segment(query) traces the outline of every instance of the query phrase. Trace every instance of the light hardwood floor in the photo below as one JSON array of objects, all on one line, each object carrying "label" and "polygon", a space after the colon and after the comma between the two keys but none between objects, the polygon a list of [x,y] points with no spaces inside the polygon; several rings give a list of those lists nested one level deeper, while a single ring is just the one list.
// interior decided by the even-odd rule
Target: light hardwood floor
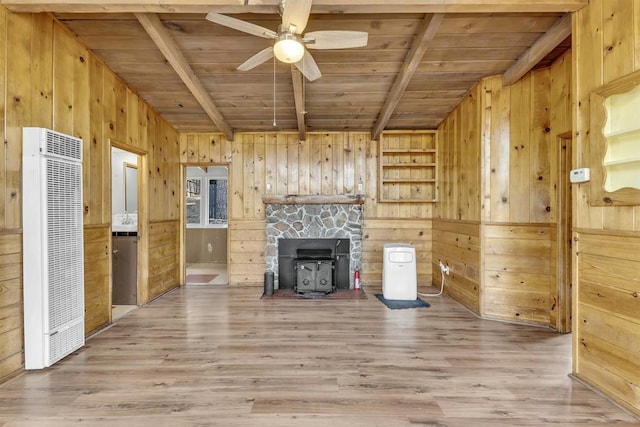
[{"label": "light hardwood floor", "polygon": [[530,327],[480,320],[447,297],[425,299],[433,305],[425,309],[389,310],[372,295],[380,289],[367,290],[368,300],[260,300],[262,288],[210,287],[182,287],[122,318],[119,322],[88,340],[85,348],[43,372],[27,372],[0,386],[0,426],[65,426],[79,424],[94,426],[358,426],[433,426],[640,425],[639,421],[570,377],[570,336]]}]

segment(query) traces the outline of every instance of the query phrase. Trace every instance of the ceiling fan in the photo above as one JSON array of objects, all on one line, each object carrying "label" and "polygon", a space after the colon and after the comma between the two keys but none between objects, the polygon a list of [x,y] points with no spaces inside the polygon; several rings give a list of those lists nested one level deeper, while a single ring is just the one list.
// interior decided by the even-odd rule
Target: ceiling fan
[{"label": "ceiling fan", "polygon": [[207,20],[240,31],[260,37],[275,40],[273,46],[268,47],[254,55],[236,68],[241,71],[246,71],[250,70],[274,57],[283,63],[293,63],[309,81],[313,81],[321,77],[321,73],[316,62],[306,48],[311,49],[337,49],[363,47],[367,45],[368,39],[368,33],[359,31],[344,31],[338,30],[316,31],[302,34],[307,24],[311,9],[312,0],[280,0],[279,9],[282,19],[282,23],[276,32],[258,25],[225,15],[211,12],[207,16]]}]

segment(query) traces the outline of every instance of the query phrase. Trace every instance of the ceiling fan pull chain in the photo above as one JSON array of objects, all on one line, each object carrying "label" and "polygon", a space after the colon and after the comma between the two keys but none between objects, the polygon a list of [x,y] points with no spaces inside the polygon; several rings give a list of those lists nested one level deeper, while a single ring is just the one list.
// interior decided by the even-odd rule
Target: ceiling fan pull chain
[{"label": "ceiling fan pull chain", "polygon": [[274,55],[273,60],[273,127],[277,127],[276,116],[276,59]]}]

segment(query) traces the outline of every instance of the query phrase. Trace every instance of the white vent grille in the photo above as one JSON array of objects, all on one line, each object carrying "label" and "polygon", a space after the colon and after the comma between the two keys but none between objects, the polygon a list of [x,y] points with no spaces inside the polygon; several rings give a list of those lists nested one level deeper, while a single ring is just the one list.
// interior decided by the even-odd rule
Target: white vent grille
[{"label": "white vent grille", "polygon": [[25,369],[41,369],[49,366],[84,345],[84,260],[82,182],[82,140],[42,128],[23,128],[23,247],[25,362]]},{"label": "white vent grille", "polygon": [[83,314],[83,267],[76,261],[83,258],[83,239],[82,216],[78,217],[77,213],[82,211],[81,185],[82,181],[81,164],[67,162],[56,159],[47,158],[46,162],[47,186],[47,248],[49,284],[49,327],[53,330]]},{"label": "white vent grille", "polygon": [[66,328],[62,328],[51,335],[49,342],[49,359],[51,365],[82,346],[84,343],[84,320],[81,319],[73,324]]},{"label": "white vent grille", "polygon": [[46,135],[45,145],[42,150],[46,154],[51,154],[77,160],[82,160],[82,140],[80,139],[49,130],[45,130],[45,137]]}]

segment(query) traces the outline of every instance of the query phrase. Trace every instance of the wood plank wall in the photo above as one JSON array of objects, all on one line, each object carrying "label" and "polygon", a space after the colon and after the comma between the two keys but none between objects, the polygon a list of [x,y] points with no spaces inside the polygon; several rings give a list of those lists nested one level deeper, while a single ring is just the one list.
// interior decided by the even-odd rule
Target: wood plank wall
[{"label": "wood plank wall", "polygon": [[[85,328],[87,335],[110,322],[111,276],[110,250],[111,200],[110,140],[143,155],[143,164],[148,173],[141,178],[145,183],[141,196],[151,208],[146,215],[153,221],[179,220],[179,146],[177,133],[152,110],[111,71],[94,56],[65,29],[45,14],[12,14],[0,5],[0,140],[4,141],[0,156],[0,320],[0,380],[19,372],[23,366],[22,309],[22,205],[21,184],[22,126],[33,126],[49,128],[83,138],[83,183],[85,238],[85,256],[87,260],[85,271]],[[177,284],[178,256],[173,260],[165,259],[165,269],[173,269],[173,280],[166,279],[150,293],[147,284],[143,284],[141,303]],[[171,230],[176,246],[178,226]],[[143,237],[142,247],[147,247],[148,237]],[[145,251],[141,259],[148,259],[151,255]],[[150,274],[146,270],[141,276],[146,280]]]},{"label": "wood plank wall", "polygon": [[481,102],[483,94],[482,85],[476,84],[457,107],[452,111],[438,128],[438,135],[439,147],[437,160],[438,168],[438,194],[439,200],[436,206],[435,218],[448,220],[469,221],[479,221],[481,214],[481,157],[483,152],[482,147],[482,113]]},{"label": "wood plank wall", "polygon": [[[451,267],[451,276],[447,278],[447,291],[465,305],[483,316],[551,326],[555,298],[550,293],[556,291],[556,239],[558,167],[558,135],[571,130],[570,112],[571,52],[564,55],[550,67],[530,72],[514,85],[503,88],[501,75],[487,78],[473,88],[458,107],[450,114],[440,127],[439,178],[441,200],[437,204],[434,222],[433,267],[436,272],[439,259]],[[537,256],[545,260],[538,273],[532,271]],[[535,256],[527,262],[519,256],[526,248]],[[498,268],[504,272],[497,281]],[[531,275],[535,273],[539,276],[534,282]]]},{"label": "wood plank wall", "polygon": [[578,253],[579,261],[577,275],[579,279],[576,339],[578,343],[576,347],[576,374],[618,401],[637,414],[640,401],[639,387],[640,381],[640,283],[640,237],[626,232],[592,230],[579,232]]},{"label": "wood plank wall", "polygon": [[2,231],[0,235],[0,382],[20,370],[24,363],[23,350],[23,309],[22,280],[23,273],[22,266],[22,232]]},{"label": "wood plank wall", "polygon": [[85,260],[90,260],[90,262],[85,262],[85,327],[87,331],[94,331],[108,323],[111,315],[110,286],[111,269],[110,238],[110,228],[101,224],[96,226],[91,226],[85,227],[84,234],[84,254]]},{"label": "wood plank wall", "polygon": [[[615,400],[636,414],[640,416],[640,376],[640,299],[639,262],[637,255],[640,251],[640,206],[592,207],[589,202],[590,192],[589,183],[574,186],[574,237],[578,246],[574,260],[576,267],[574,271],[574,374]],[[573,27],[575,104],[574,119],[576,133],[574,149],[574,167],[591,167],[589,150],[590,106],[589,101],[590,93],[602,85],[640,69],[640,32],[636,30],[640,21],[640,8],[636,2],[616,0],[591,0],[588,5],[574,15]]]},{"label": "wood plank wall", "polygon": [[446,293],[476,313],[480,314],[481,263],[480,223],[476,221],[465,221],[438,219],[433,221],[433,285],[440,288],[442,277],[438,265],[440,261],[450,268],[450,274],[444,278]]},{"label": "wood plank wall", "polygon": [[442,277],[437,263],[442,262],[450,268],[450,275],[445,277],[446,292],[459,302],[479,314],[480,302],[480,269],[481,265],[480,248],[481,185],[482,127],[482,86],[478,83],[465,97],[462,101],[447,117],[438,130],[439,149],[438,154],[438,191],[439,197],[433,222],[433,285],[440,287]]},{"label": "wood plank wall", "polygon": [[[421,279],[430,282],[431,267],[430,263],[431,239],[429,231],[431,226],[432,203],[378,203],[377,198],[378,144],[370,139],[370,133],[350,132],[308,133],[307,141],[299,141],[297,133],[292,132],[238,133],[233,142],[226,141],[220,134],[180,134],[181,163],[193,165],[212,164],[229,164],[230,193],[229,254],[229,277],[232,284],[262,284],[265,267],[263,258],[264,244],[264,215],[263,194],[293,194],[308,195],[365,194],[364,214],[365,222],[364,236],[371,229],[371,241],[406,242],[409,238],[415,245],[420,257],[427,262],[418,266]],[[372,260],[363,264],[363,283],[381,283],[381,274],[379,245],[364,243],[364,260]],[[380,225],[389,219],[404,219],[403,224],[394,231],[383,232]],[[398,137],[410,140],[411,133]],[[374,220],[385,220],[380,224]]]},{"label": "wood plank wall", "polygon": [[484,258],[481,313],[486,317],[514,320],[525,323],[549,325],[551,309],[555,309],[550,290],[554,289],[553,282],[556,278],[556,228],[554,224],[509,224],[491,223],[482,226]]}]

